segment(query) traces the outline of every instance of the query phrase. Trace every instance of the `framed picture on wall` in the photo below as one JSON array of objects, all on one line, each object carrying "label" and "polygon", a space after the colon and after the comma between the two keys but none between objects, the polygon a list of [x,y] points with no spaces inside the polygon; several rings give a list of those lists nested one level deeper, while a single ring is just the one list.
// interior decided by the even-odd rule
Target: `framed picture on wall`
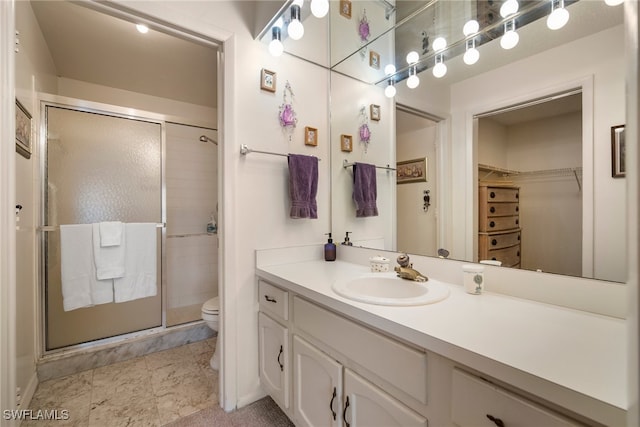
[{"label": "framed picture on wall", "polygon": [[352,135],[347,135],[343,134],[340,139],[341,143],[341,151],[346,152],[351,152],[353,147],[352,144]]},{"label": "framed picture on wall", "polygon": [[313,146],[317,146],[318,142],[318,130],[315,128],[309,127],[307,126],[304,133],[305,137],[305,145]]},{"label": "framed picture on wall", "polygon": [[265,69],[261,69],[261,89],[267,91],[272,92],[276,92],[276,73],[272,71]]},{"label": "framed picture on wall", "polygon": [[24,157],[28,159],[31,157],[32,150],[31,139],[31,119],[32,117],[23,105],[16,99],[16,115],[15,119],[16,135],[16,151]]},{"label": "framed picture on wall", "polygon": [[372,50],[370,50],[369,61],[369,66],[375,69],[380,69],[380,55],[376,52]]},{"label": "framed picture on wall", "polygon": [[380,106],[375,104],[370,104],[370,114],[371,120],[375,121],[379,121],[381,115]]},{"label": "framed picture on wall", "polygon": [[625,147],[625,125],[611,126],[611,138],[612,160],[612,177],[616,178],[625,177],[625,156],[626,152]]},{"label": "framed picture on wall", "polygon": [[352,13],[352,5],[350,0],[340,0],[340,15],[348,19],[351,19]]},{"label": "framed picture on wall", "polygon": [[397,162],[396,174],[397,178],[397,184],[420,182],[427,182],[427,158],[422,158]]}]

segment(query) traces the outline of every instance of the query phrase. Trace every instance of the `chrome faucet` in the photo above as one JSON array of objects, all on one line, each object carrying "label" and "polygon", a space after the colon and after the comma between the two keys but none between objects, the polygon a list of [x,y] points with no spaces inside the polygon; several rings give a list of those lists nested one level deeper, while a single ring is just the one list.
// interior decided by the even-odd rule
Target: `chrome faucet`
[{"label": "chrome faucet", "polygon": [[398,272],[397,276],[401,278],[406,280],[410,280],[420,282],[424,282],[428,280],[427,277],[416,270],[412,268],[412,263],[410,263],[409,257],[406,253],[398,256],[397,261],[399,265],[394,268],[394,271]]}]

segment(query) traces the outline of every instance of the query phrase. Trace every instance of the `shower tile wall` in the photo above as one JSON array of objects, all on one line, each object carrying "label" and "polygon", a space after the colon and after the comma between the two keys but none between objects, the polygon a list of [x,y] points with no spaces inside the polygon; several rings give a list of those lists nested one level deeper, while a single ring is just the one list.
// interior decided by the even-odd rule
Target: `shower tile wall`
[{"label": "shower tile wall", "polygon": [[217,221],[217,146],[212,143],[199,141],[201,134],[217,140],[217,131],[189,126],[167,123],[166,128],[166,162],[165,166],[166,180],[167,233],[166,246],[167,272],[167,326],[201,319],[201,306],[208,299],[218,295],[218,243],[217,234],[207,234],[207,224],[213,215]]}]

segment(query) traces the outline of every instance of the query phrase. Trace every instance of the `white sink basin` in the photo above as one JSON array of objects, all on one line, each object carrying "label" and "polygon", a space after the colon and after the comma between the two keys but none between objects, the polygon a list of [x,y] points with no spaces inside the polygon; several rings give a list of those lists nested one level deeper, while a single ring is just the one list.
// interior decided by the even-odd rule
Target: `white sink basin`
[{"label": "white sink basin", "polygon": [[339,280],[333,284],[332,289],[339,295],[349,299],[370,304],[392,306],[410,306],[432,304],[447,298],[449,294],[449,287],[441,282],[431,279],[426,282],[416,282],[402,279],[396,276],[395,272],[387,273],[373,273],[361,276],[355,279]]}]

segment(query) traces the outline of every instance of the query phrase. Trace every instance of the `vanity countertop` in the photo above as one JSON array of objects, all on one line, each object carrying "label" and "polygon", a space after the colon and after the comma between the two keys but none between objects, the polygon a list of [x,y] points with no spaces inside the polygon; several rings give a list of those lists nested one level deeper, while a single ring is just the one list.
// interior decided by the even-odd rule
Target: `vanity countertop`
[{"label": "vanity countertop", "polygon": [[451,285],[449,298],[434,304],[411,307],[378,306],[354,301],[341,297],[332,290],[331,285],[338,279],[348,279],[371,273],[368,266],[341,261],[327,262],[319,260],[276,265],[257,265],[257,275],[262,278],[344,315],[472,368],[580,414],[607,425],[625,425],[627,402],[627,366],[626,329],[624,320],[487,292],[480,295],[466,294],[462,286]]}]

